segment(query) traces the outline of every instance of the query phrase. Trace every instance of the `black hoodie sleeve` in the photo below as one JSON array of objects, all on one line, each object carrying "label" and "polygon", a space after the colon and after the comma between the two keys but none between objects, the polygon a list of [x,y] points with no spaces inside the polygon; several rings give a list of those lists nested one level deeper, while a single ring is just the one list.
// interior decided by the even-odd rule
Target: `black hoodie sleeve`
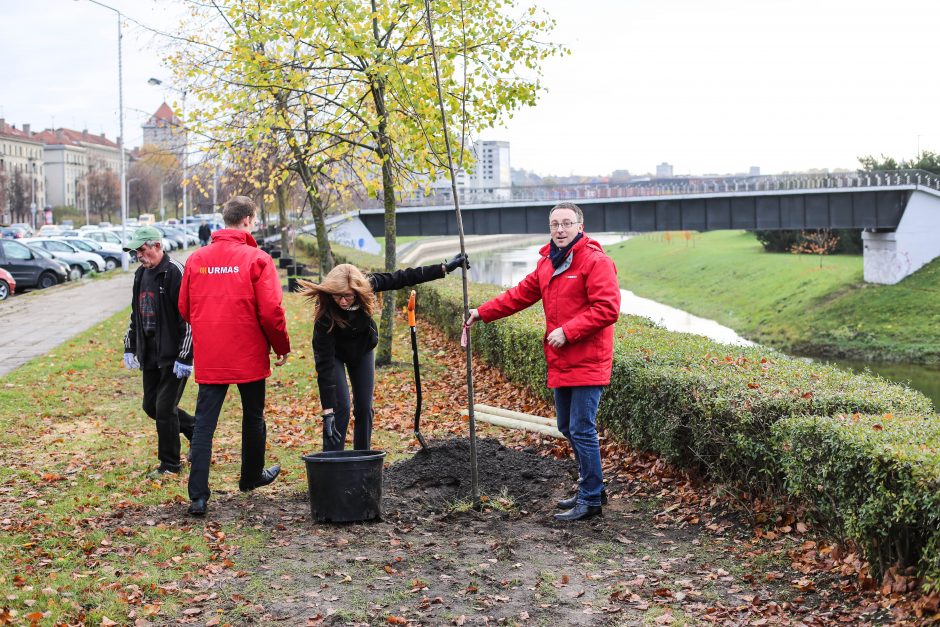
[{"label": "black hoodie sleeve", "polygon": [[411,286],[442,278],[446,275],[443,265],[439,263],[416,268],[409,268],[388,273],[371,273],[369,277],[375,292],[380,292],[400,289],[404,287]]},{"label": "black hoodie sleeve", "polygon": [[335,409],[336,405],[335,364],[335,336],[330,331],[330,322],[323,317],[314,326],[312,341],[318,385],[322,409]]}]

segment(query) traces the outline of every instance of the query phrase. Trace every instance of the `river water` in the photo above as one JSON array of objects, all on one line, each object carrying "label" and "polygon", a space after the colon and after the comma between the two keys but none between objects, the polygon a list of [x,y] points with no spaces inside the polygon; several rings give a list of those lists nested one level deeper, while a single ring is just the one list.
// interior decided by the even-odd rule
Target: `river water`
[{"label": "river water", "polygon": [[[621,290],[621,312],[649,318],[671,331],[699,334],[723,343],[739,345],[750,345],[753,343],[738,335],[735,331],[712,320],[698,317],[684,311],[638,296],[627,290]],[[509,287],[516,284],[536,266],[540,245],[473,253],[471,261],[470,279],[475,282],[489,283]],[[936,409],[940,407],[940,370],[919,365],[830,359],[826,361],[843,368],[857,372],[869,371],[893,381],[906,384],[930,397]],[[591,234],[605,247],[627,239],[623,234]]]}]

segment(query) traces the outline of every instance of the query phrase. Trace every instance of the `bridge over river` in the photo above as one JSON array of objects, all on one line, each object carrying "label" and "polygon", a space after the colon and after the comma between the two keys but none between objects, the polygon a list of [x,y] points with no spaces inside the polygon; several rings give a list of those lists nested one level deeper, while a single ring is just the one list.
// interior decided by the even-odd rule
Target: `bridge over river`
[{"label": "bridge over river", "polygon": [[[926,171],[906,171],[833,174],[812,174],[660,180],[619,185],[602,184],[494,189],[461,198],[461,209],[465,234],[515,234],[546,233],[549,208],[562,200],[573,200],[583,209],[588,232],[626,232],[738,230],[863,229],[865,280],[873,283],[895,284],[940,254],[940,177]],[[456,216],[448,194],[409,199],[400,203],[397,215],[397,235],[457,235]],[[359,217],[374,236],[384,235],[384,220],[382,208],[361,209]]]}]

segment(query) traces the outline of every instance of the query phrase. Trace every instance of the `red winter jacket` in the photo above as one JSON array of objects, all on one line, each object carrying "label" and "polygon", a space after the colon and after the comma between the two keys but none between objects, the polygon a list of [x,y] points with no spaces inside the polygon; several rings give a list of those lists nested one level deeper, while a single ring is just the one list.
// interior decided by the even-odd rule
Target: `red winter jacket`
[{"label": "red winter jacket", "polygon": [[179,312],[191,324],[194,348],[195,381],[200,384],[245,383],[263,379],[271,375],[270,354],[272,346],[277,356],[290,353],[290,343],[286,327],[285,313],[281,305],[282,290],[276,268],[270,256],[260,250],[250,233],[234,229],[222,229],[213,233],[211,245],[199,249],[187,259],[179,298]]},{"label": "red winter jacket", "polygon": [[[543,345],[547,363],[549,388],[583,386],[608,385],[610,381],[613,355],[613,325],[619,317],[620,293],[615,264],[603,251],[600,244],[584,235],[573,247],[570,266],[556,273],[548,256],[551,244],[546,244],[539,252],[541,257],[534,272],[526,276],[519,284],[480,306],[477,311],[484,322],[491,322],[522,310],[542,299],[547,329],[543,335]],[[559,327],[563,328],[567,341],[561,348],[553,348],[545,340],[549,332]]]}]

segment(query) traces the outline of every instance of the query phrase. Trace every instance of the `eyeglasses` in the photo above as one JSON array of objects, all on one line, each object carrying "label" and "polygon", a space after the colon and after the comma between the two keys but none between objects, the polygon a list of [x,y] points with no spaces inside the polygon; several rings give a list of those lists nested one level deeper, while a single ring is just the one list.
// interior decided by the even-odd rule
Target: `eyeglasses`
[{"label": "eyeglasses", "polygon": [[549,227],[550,227],[550,231],[554,231],[560,228],[562,228],[566,230],[569,229],[575,225],[580,224],[580,222],[567,220],[560,222],[554,221],[550,222]]},{"label": "eyeglasses", "polygon": [[351,301],[355,299],[355,293],[346,293],[344,294],[332,294],[333,299],[337,301],[345,300],[347,301]]}]

